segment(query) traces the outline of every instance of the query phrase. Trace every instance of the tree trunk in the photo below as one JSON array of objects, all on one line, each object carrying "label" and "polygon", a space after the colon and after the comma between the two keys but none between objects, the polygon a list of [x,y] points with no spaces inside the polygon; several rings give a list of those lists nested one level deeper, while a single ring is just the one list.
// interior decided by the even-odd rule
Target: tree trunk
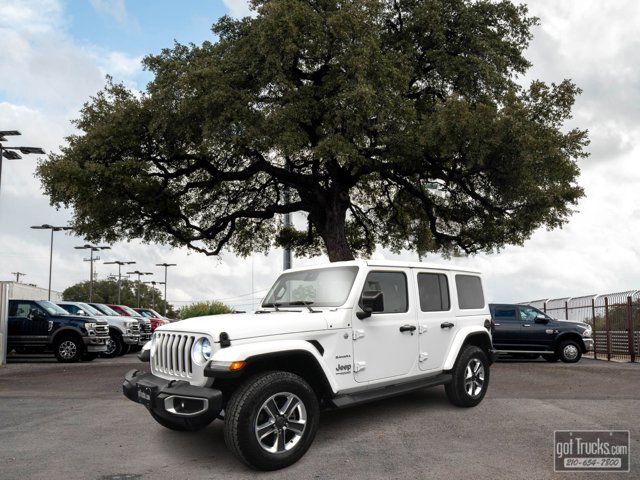
[{"label": "tree trunk", "polygon": [[344,192],[340,192],[328,200],[323,211],[319,211],[317,215],[312,215],[311,218],[320,236],[324,242],[330,262],[355,260],[347,239],[345,230],[346,220],[346,214],[349,204],[349,199],[348,194]]}]

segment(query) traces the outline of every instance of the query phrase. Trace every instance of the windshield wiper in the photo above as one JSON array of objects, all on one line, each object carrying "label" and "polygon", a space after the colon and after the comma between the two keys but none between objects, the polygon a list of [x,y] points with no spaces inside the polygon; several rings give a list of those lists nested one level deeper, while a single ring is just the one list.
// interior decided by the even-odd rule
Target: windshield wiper
[{"label": "windshield wiper", "polygon": [[312,309],[311,306],[314,302],[305,301],[299,300],[301,301],[297,301],[289,302],[288,305],[295,306],[300,306],[300,305],[304,306],[308,309],[310,313],[321,313],[319,312],[321,311]]},{"label": "windshield wiper", "polygon": [[282,303],[273,302],[271,303],[266,303],[261,306],[266,307],[272,307],[276,310],[274,311],[279,311],[279,307],[281,304]]}]

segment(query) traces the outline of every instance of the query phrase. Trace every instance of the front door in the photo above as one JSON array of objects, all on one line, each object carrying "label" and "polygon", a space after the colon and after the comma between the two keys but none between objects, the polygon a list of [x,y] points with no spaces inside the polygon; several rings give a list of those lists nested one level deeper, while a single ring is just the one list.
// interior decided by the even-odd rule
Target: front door
[{"label": "front door", "polygon": [[499,350],[522,350],[521,329],[522,329],[516,305],[494,305],[491,309],[493,323],[492,330],[492,335],[494,347]]},{"label": "front door", "polygon": [[447,353],[457,330],[456,319],[451,308],[448,277],[445,273],[424,272],[416,271],[414,279],[417,289],[419,302],[417,315],[419,332],[419,366],[422,371],[441,371]]},{"label": "front door", "polygon": [[368,318],[360,319],[354,314],[353,323],[354,377],[357,382],[366,382],[401,376],[409,373],[417,361],[418,335],[416,320],[415,302],[410,298],[408,277],[406,272],[400,269],[390,270],[369,272],[362,291],[379,291],[383,293],[384,310],[379,312],[375,312]]},{"label": "front door", "polygon": [[552,350],[552,346],[554,335],[554,329],[549,327],[548,323],[543,323],[535,320],[540,316],[552,320],[534,307],[526,306],[519,306],[520,318],[522,329],[522,341],[528,350]]}]

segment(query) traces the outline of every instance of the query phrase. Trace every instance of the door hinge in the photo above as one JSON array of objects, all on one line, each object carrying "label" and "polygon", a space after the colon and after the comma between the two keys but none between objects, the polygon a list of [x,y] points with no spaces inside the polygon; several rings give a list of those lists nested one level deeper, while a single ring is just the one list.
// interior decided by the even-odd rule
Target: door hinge
[{"label": "door hinge", "polygon": [[423,362],[427,360],[428,358],[428,353],[421,352],[419,355],[419,362]]},{"label": "door hinge", "polygon": [[354,372],[356,372],[356,373],[365,369],[366,367],[366,363],[365,361],[361,361],[359,362],[355,362],[354,367]]},{"label": "door hinge", "polygon": [[419,334],[421,334],[426,333],[428,329],[426,325],[419,325],[419,329],[418,330]]},{"label": "door hinge", "polygon": [[353,332],[352,336],[353,340],[356,340],[365,336],[365,334],[364,330],[360,329],[354,329]]}]

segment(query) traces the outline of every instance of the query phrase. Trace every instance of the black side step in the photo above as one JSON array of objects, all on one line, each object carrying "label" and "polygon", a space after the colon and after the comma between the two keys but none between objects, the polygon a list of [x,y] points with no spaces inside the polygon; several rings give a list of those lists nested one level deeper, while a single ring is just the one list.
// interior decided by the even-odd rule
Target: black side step
[{"label": "black side step", "polygon": [[452,379],[452,375],[448,373],[443,373],[436,376],[389,386],[347,394],[339,395],[332,399],[332,403],[338,408],[343,408],[403,394],[420,389],[449,383]]}]

